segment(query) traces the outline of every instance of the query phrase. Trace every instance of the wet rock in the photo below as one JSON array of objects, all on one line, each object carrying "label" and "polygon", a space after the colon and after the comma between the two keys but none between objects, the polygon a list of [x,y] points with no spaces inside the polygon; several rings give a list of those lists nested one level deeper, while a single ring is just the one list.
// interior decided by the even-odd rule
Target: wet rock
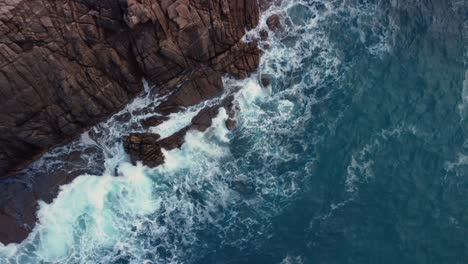
[{"label": "wet rock", "polygon": [[115,121],[123,123],[128,122],[131,120],[132,116],[130,112],[125,112],[123,113],[118,115],[114,115],[114,117],[113,117]]},{"label": "wet rock", "polygon": [[28,235],[31,230],[31,228],[23,228],[19,225],[18,224],[17,220],[12,216],[2,212],[0,212],[0,226],[2,227],[0,230],[0,241],[2,241],[2,243],[11,243],[15,242],[20,238],[21,240],[27,238]]},{"label": "wet rock", "polygon": [[271,76],[266,75],[262,75],[260,79],[261,82],[263,87],[268,87],[271,83]]},{"label": "wet rock", "polygon": [[[171,150],[179,148],[183,145],[185,136],[189,130],[193,130],[204,131],[211,126],[212,120],[217,114],[220,106],[216,106],[214,107],[209,107],[202,110],[192,119],[191,124],[182,129],[170,136],[160,140],[155,144],[146,146],[147,149],[152,148]],[[151,164],[146,162],[142,157],[144,157],[144,153],[137,154],[133,153],[128,153],[137,161],[142,161],[144,165],[151,167],[155,167],[161,164]],[[151,137],[152,134],[148,133],[144,133],[140,134],[135,134],[132,136],[142,138],[141,140],[146,137]],[[141,149],[138,151],[142,151]]]},{"label": "wet rock", "polygon": [[[148,133],[134,133],[124,138],[124,147],[126,151],[130,156],[133,163],[140,161],[145,165],[151,167],[155,167],[161,165],[164,161],[161,149],[170,150],[182,147],[185,136],[190,130],[205,131],[212,125],[212,121],[218,114],[221,107],[225,108],[228,115],[226,123],[227,128],[231,130],[236,129],[235,113],[234,96],[227,96],[220,104],[202,109],[196,116],[192,118],[190,125],[189,125],[170,136],[163,139],[159,139],[159,135]],[[161,117],[154,117],[158,124]]]},{"label": "wet rock", "polygon": [[161,149],[171,150],[176,148],[180,148],[183,144],[186,133],[191,130],[205,131],[212,124],[212,120],[217,114],[220,106],[215,106],[213,107],[208,107],[202,110],[192,119],[191,124],[170,136],[160,140],[160,135],[149,133],[134,133],[127,136],[123,139],[125,149],[131,159],[132,163],[136,164],[136,162],[140,161],[145,165],[149,167],[156,167],[164,163],[164,156]]},{"label": "wet rock", "polygon": [[[57,196],[60,186],[70,183],[77,177],[84,174],[97,175],[101,175],[104,170],[104,157],[99,149],[93,145],[79,151],[65,152],[61,155],[61,163],[54,165],[45,160],[37,162],[27,169],[22,171],[13,177],[0,179],[0,242],[5,244],[19,242],[25,239],[33,229],[37,221],[37,217],[36,212],[39,207],[38,203],[39,199],[49,204]],[[91,163],[87,158],[88,154],[95,157]],[[36,165],[38,162],[43,165]]]},{"label": "wet rock", "polygon": [[142,121],[142,123],[143,127],[147,128],[151,127],[155,127],[158,126],[169,119],[169,117],[165,116],[152,116]]},{"label": "wet rock", "polygon": [[144,165],[151,167],[155,167],[160,165],[164,163],[164,156],[158,143],[160,136],[156,134],[144,133],[136,133],[128,135],[124,139],[123,144],[126,151],[129,155],[131,159],[132,163],[136,164],[138,161],[142,161]]},{"label": "wet rock", "polygon": [[[193,106],[203,101],[213,98],[222,94],[223,90],[222,76],[220,72],[216,71],[209,67],[202,67],[182,75],[173,83],[169,83],[169,87],[162,91],[164,93],[166,92],[171,94],[169,100],[165,101],[158,107],[158,111],[163,115],[167,115],[173,113],[178,112],[185,107]],[[176,86],[176,89],[172,88]]]},{"label": "wet rock", "polygon": [[237,122],[235,118],[236,111],[238,111],[237,107],[238,106],[234,104],[234,98],[235,97],[231,96],[225,99],[222,104],[223,106],[226,110],[228,115],[228,119],[225,122],[226,128],[231,131],[235,130],[237,127]]},{"label": "wet rock", "polygon": [[267,40],[269,36],[268,31],[264,30],[261,30],[259,34],[260,35],[260,39],[263,41],[266,41]]},{"label": "wet rock", "polygon": [[204,131],[211,126],[212,122],[212,119],[218,114],[219,106],[214,106],[216,107],[209,107],[204,109],[193,118],[190,127],[190,129],[201,131]]},{"label": "wet rock", "polygon": [[226,126],[228,130],[232,131],[236,129],[237,127],[237,121],[235,120],[236,119],[228,118],[225,123]]},{"label": "wet rock", "polygon": [[163,148],[167,150],[172,150],[178,148],[182,146],[184,142],[184,138],[187,132],[189,131],[190,127],[187,127],[182,129],[176,133],[166,138],[161,140],[159,143],[161,148]]},{"label": "wet rock", "polygon": [[282,29],[281,22],[281,17],[277,14],[275,14],[268,17],[266,22],[268,27],[271,31],[276,32]]},{"label": "wet rock", "polygon": [[274,5],[278,5],[279,6],[281,4],[282,0],[260,0],[258,1],[260,9],[262,12],[267,10],[270,6]]},{"label": "wet rock", "polygon": [[142,77],[169,96],[167,102],[161,105],[161,113],[167,114],[179,111],[182,107],[192,105],[220,94],[222,90],[221,76],[226,73],[241,79],[247,76],[258,66],[259,53],[256,43],[245,43],[241,41],[246,29],[255,28],[259,18],[259,8],[256,1],[233,0],[229,1],[176,0],[172,1],[129,0],[117,1],[109,0],[95,1],[79,0],[65,1],[65,0],[0,1],[0,109],[0,176],[26,165],[52,147],[67,143],[89,127],[102,121],[123,107],[143,89]]},{"label": "wet rock", "polygon": [[226,110],[229,118],[234,118],[236,111],[238,111],[239,110],[237,105],[234,102],[234,95],[233,97],[232,95],[227,97],[222,101],[221,106],[223,106]]}]

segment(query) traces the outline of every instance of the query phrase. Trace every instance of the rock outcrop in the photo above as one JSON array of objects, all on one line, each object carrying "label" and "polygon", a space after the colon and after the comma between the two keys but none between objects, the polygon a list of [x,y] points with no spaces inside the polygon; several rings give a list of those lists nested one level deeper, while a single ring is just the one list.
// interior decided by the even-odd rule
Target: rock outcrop
[{"label": "rock outcrop", "polygon": [[[259,60],[259,51],[255,42],[246,43],[241,40],[247,30],[255,27],[258,22],[260,6],[256,0],[37,0],[0,0],[0,130],[0,177],[7,175],[9,179],[2,179],[0,203],[0,243],[21,242],[34,227],[38,200],[49,202],[55,197],[60,185],[68,183],[83,172],[76,170],[66,175],[59,172],[45,172],[39,175],[33,186],[20,180],[13,181],[16,172],[45,152],[56,146],[69,142],[86,129],[105,119],[123,107],[143,90],[142,78],[146,79],[162,95],[167,95],[167,100],[159,106],[157,117],[145,121],[144,126],[155,126],[164,121],[167,115],[221,94],[223,86],[221,77],[226,74],[239,78],[244,78],[257,68]],[[124,139],[125,146],[133,161],[141,160],[148,165],[155,166],[163,162],[161,147],[168,149],[181,147],[184,134],[191,129],[205,130],[220,106],[204,109],[194,119],[192,124],[170,137],[160,140],[157,135],[134,134]],[[87,163],[84,159],[70,155],[70,164]],[[230,118],[230,127],[236,126]],[[265,6],[266,1],[262,0],[260,5]]]},{"label": "rock outcrop", "polygon": [[155,167],[160,165],[164,163],[164,157],[160,147],[158,143],[160,136],[156,134],[145,134],[135,133],[126,137],[124,141],[124,147],[131,158],[133,163],[136,163],[137,161],[141,161],[145,164],[151,167]]},{"label": "rock outcrop", "polygon": [[[164,156],[161,149],[172,150],[176,148],[180,148],[183,144],[185,135],[191,130],[204,131],[212,125],[212,119],[216,117],[220,108],[224,108],[227,112],[228,116],[228,120],[226,122],[226,128],[233,130],[236,126],[236,122],[234,118],[235,112],[233,100],[234,100],[234,96],[229,96],[219,104],[202,109],[196,116],[192,118],[190,124],[168,137],[160,139],[160,135],[148,133],[133,133],[127,136],[123,140],[125,149],[134,164],[140,161],[145,165],[151,167],[155,167],[164,163]],[[143,123],[149,123],[148,120],[157,121],[155,126],[159,125],[161,118],[160,116],[150,118]]]},{"label": "rock outcrop", "polygon": [[142,91],[142,77],[147,80],[163,93],[174,94],[160,111],[174,112],[181,106],[188,106],[220,94],[222,90],[221,76],[226,73],[239,78],[246,77],[258,64],[259,52],[255,43],[245,43],[240,40],[247,30],[258,24],[259,6],[256,0],[156,0],[70,0],[0,0],[0,109],[0,177],[22,167],[50,148],[69,141],[85,129],[101,121],[122,107]]}]

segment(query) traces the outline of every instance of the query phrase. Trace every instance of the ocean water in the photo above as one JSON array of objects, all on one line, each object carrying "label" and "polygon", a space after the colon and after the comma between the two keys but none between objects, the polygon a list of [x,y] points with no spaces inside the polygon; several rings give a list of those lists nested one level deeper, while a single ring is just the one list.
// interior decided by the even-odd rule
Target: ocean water
[{"label": "ocean water", "polygon": [[[167,163],[155,169],[131,165],[119,141],[126,133],[145,130],[138,124],[165,98],[159,98],[155,89],[147,88],[145,93],[117,115],[87,132],[77,141],[53,151],[31,166],[30,171],[47,171],[66,167],[71,171],[79,168],[64,166],[63,157],[74,151],[82,151],[86,166],[96,175],[84,174],[63,188],[51,204],[41,203],[38,213],[39,223],[27,240],[20,244],[0,245],[0,263],[424,263],[468,263],[468,64],[468,3],[463,0],[401,0],[375,1],[367,0],[285,0],[264,13],[258,28],[246,34],[245,41],[255,39],[261,30],[267,30],[266,18],[273,13],[281,16],[283,31],[270,33],[270,39],[260,43],[263,53],[260,69],[251,78],[241,81],[225,78],[226,93],[235,92],[238,128],[231,132],[225,127],[226,111],[220,110],[211,127],[205,132],[189,131],[182,149],[164,151]],[[214,104],[223,98],[217,98],[173,115],[166,123],[151,130],[166,137],[180,130],[205,106]],[[271,79],[269,87],[261,86],[261,78]]]}]

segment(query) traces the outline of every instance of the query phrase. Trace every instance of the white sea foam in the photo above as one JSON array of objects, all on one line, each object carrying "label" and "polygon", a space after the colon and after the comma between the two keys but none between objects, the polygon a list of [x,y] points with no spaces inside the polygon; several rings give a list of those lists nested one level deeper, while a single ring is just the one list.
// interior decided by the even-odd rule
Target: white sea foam
[{"label": "white sea foam", "polygon": [[378,150],[382,147],[382,143],[396,137],[396,138],[400,137],[404,133],[409,133],[414,134],[416,130],[415,130],[414,126],[408,125],[401,125],[394,128],[383,130],[377,133],[370,138],[369,143],[365,144],[361,149],[352,154],[350,163],[347,167],[346,184],[346,188],[347,192],[356,195],[358,191],[359,185],[361,183],[367,182],[375,176],[372,168],[374,164],[374,156]]},{"label": "white sea foam", "polygon": [[[112,149],[113,155],[106,160],[106,173],[100,176],[84,175],[75,179],[72,183],[62,186],[58,197],[50,204],[41,202],[38,217],[40,222],[26,241],[19,245],[10,245],[0,248],[0,254],[5,257],[13,257],[6,263],[24,263],[41,261],[62,263],[66,262],[91,261],[96,250],[103,249],[111,250],[117,248],[123,251],[134,250],[137,239],[129,240],[131,226],[136,226],[136,232],[152,219],[146,218],[159,211],[162,205],[168,215],[177,212],[186,222],[184,227],[172,222],[172,228],[190,230],[194,224],[193,217],[207,221],[212,221],[209,211],[216,211],[218,206],[227,204],[231,191],[226,183],[215,179],[221,158],[230,156],[228,145],[229,141],[228,130],[225,125],[227,114],[225,110],[221,109],[212,126],[204,132],[190,131],[185,138],[185,143],[182,148],[169,151],[163,150],[166,160],[165,164],[155,169],[149,169],[141,165],[134,166],[126,162],[126,156],[121,145]],[[240,106],[247,109],[259,98],[264,96],[264,92],[254,80],[249,80],[236,97]],[[203,187],[204,183],[211,185],[214,198],[206,202],[205,212],[200,210],[192,199],[187,193]],[[151,222],[151,233],[157,236],[164,236],[168,230],[169,223],[165,227]],[[85,133],[81,140],[85,145],[95,142]],[[193,241],[193,232],[188,232],[184,240]],[[166,181],[171,187],[166,189],[160,186],[160,181]],[[119,177],[110,176],[116,166],[119,172]],[[146,249],[142,249],[134,256],[143,256]],[[185,197],[181,200],[174,193],[179,192]],[[33,248],[33,254],[28,248]],[[182,116],[188,114],[183,112]]]},{"label": "white sea foam", "polygon": [[150,128],[151,133],[160,134],[161,138],[165,138],[173,134],[190,124],[193,117],[194,117],[198,114],[201,109],[190,109],[189,111],[185,111],[181,114],[172,114],[169,116],[169,120],[156,127]]},{"label": "white sea foam", "polygon": [[303,257],[299,256],[292,256],[288,254],[280,263],[281,264],[303,264],[304,262]]},{"label": "white sea foam", "polygon": [[458,106],[461,119],[462,122],[466,122],[466,120],[465,119],[468,114],[468,108],[467,110],[468,102],[468,70],[466,70],[465,73],[465,78],[463,82],[463,85],[461,95],[461,101],[459,105]]},{"label": "white sea foam", "polygon": [[[457,158],[453,161],[449,161],[445,163],[445,170],[449,173],[453,173],[457,176],[462,177],[466,176],[466,174],[468,171],[468,155],[465,154],[460,152],[459,154],[458,152]],[[447,179],[447,175],[446,174],[445,179]]]}]

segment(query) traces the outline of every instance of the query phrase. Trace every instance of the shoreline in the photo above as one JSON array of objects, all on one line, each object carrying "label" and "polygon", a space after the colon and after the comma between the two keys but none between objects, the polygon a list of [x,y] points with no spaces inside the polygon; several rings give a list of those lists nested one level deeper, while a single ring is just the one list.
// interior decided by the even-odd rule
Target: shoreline
[{"label": "shoreline", "polygon": [[[195,61],[196,71],[190,70],[192,64],[185,62],[188,71],[178,74],[163,85],[157,85],[157,75],[155,80],[150,71],[143,74],[158,92],[158,96],[167,96],[166,100],[155,109],[154,115],[164,118],[183,109],[218,96],[223,92],[223,85],[220,77],[225,74],[240,79],[245,78],[258,68],[260,54],[256,42],[246,43],[242,41],[244,28],[252,28],[257,25],[260,14],[260,6],[254,1],[253,7],[245,7],[244,11],[231,11],[237,14],[239,12],[246,14],[250,18],[250,22],[245,21],[237,26],[242,26],[242,35],[237,27],[233,29],[229,24],[225,30],[236,30],[237,37],[230,41],[234,44],[227,49],[223,48],[224,52],[216,53],[216,57],[208,58],[206,66]],[[2,195],[0,199],[0,242],[4,244],[19,243],[27,237],[34,227],[37,220],[36,211],[40,200],[49,203],[56,197],[61,186],[69,183],[81,174],[90,173],[94,168],[82,170],[71,170],[70,174],[63,171],[50,171],[42,172],[28,171],[28,167],[41,160],[42,155],[37,160],[20,170],[13,176],[2,178]],[[144,6],[146,2],[139,4],[129,1],[129,13],[135,16],[126,16],[127,24],[131,29],[141,27],[136,25],[143,23],[144,27],[148,27],[155,23],[165,24],[159,20],[175,19],[175,26],[180,24],[182,20],[169,14],[167,18],[162,18],[158,12],[154,12],[154,6]],[[209,126],[213,117],[213,109],[208,108],[194,118],[194,123],[185,128],[183,133],[179,133],[172,138],[166,141],[172,148],[179,148],[182,144],[181,140],[187,131],[194,129],[203,130]],[[87,163],[83,160],[82,153],[73,152],[65,159],[72,166]],[[176,51],[165,48],[164,43],[161,49],[166,57],[176,61],[181,59],[180,54],[185,50]],[[153,21],[145,20],[148,13],[142,12],[142,8],[149,8],[155,16]],[[195,42],[190,44],[192,56],[196,56],[198,51],[191,48]],[[114,118],[115,112],[102,119],[107,120]],[[214,43],[209,49],[215,49],[218,44]],[[160,121],[149,120],[146,125]],[[237,20],[246,16],[235,18],[235,14],[230,14]],[[90,128],[83,128],[80,132],[86,131]],[[194,36],[199,39],[206,35]],[[184,5],[186,1],[176,1]],[[212,33],[220,34],[214,30],[210,29]],[[44,153],[54,152],[55,148]],[[11,197],[15,197],[12,204]],[[143,85],[138,89],[143,90]],[[71,137],[68,142],[73,142]],[[41,181],[35,183],[35,179]],[[249,12],[247,8],[252,8]],[[126,122],[124,118],[121,122]],[[167,29],[171,28],[170,24]]]}]

